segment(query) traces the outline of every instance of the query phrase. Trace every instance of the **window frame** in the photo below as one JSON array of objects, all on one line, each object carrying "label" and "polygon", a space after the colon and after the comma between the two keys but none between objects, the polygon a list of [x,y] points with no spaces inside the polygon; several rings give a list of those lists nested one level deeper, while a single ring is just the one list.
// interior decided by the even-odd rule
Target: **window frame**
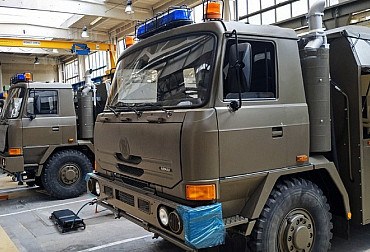
[{"label": "window frame", "polygon": [[29,89],[29,91],[27,95],[27,99],[25,102],[25,110],[24,115],[26,118],[30,118],[30,115],[27,114],[27,112],[28,98],[31,98],[31,92],[36,91],[40,92],[41,91],[51,91],[56,92],[57,101],[56,108],[56,113],[42,114],[44,113],[36,113],[32,114],[35,115],[38,117],[53,117],[59,115],[59,90],[57,89]]},{"label": "window frame", "polygon": [[[274,64],[275,84],[275,97],[267,98],[242,98],[243,103],[244,102],[248,102],[248,101],[252,102],[265,101],[277,101],[279,98],[279,91],[278,66],[277,49],[276,42],[273,40],[269,40],[257,39],[243,36],[243,34],[238,34],[238,40],[239,44],[242,43],[249,43],[251,42],[256,43],[260,42],[265,43],[270,43],[273,47]],[[227,50],[230,48],[227,48],[227,44],[230,40],[234,40],[234,38],[227,38],[225,41],[225,49],[223,57],[223,61],[221,62],[222,66],[221,70],[222,74],[221,81],[222,79],[221,93],[223,102],[230,102],[234,100],[238,100],[238,98],[226,98],[226,96],[224,96],[224,91],[225,79],[223,75],[223,69],[226,58]],[[252,68],[254,64],[253,59],[255,55],[252,54]],[[252,50],[253,52],[253,48],[252,46]]]},{"label": "window frame", "polygon": [[[213,59],[210,71],[209,87],[207,91],[206,98],[203,102],[197,105],[187,106],[166,106],[166,109],[194,109],[207,106],[210,102],[212,93],[215,87],[214,83],[215,77],[215,73],[217,69],[218,55],[222,54],[218,51],[218,47],[220,42],[220,40],[216,33],[211,31],[194,31],[196,32],[191,32],[184,34],[180,34],[160,39],[156,40],[135,48],[135,49],[127,51],[125,49],[118,59],[116,68],[118,69],[120,64],[123,59],[143,49],[144,48],[148,47],[170,40],[178,39],[178,38],[190,36],[204,36],[206,35],[212,37],[214,41],[213,50],[213,56],[212,54]],[[115,73],[112,83],[112,88],[116,80],[116,75]],[[148,109],[153,110],[153,107],[146,108],[144,107],[139,110],[146,110]],[[108,106],[111,101],[108,98],[107,102]],[[160,110],[159,109],[154,110]]]}]

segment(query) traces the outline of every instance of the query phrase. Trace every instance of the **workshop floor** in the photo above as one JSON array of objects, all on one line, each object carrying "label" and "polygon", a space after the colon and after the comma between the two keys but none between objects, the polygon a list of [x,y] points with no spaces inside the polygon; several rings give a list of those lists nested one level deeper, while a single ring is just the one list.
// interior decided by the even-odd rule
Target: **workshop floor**
[{"label": "workshop floor", "polygon": [[[110,251],[165,252],[179,252],[183,251],[170,243],[161,239],[152,239],[152,234],[123,218],[116,220],[111,212],[99,207],[99,212],[95,214],[95,206],[88,205],[80,212],[79,216],[84,219],[87,226],[85,230],[75,231],[61,234],[49,218],[50,214],[54,211],[64,209],[70,209],[76,213],[82,205],[92,199],[89,195],[84,195],[77,198],[65,200],[57,200],[53,199],[43,191],[36,188],[10,193],[8,200],[0,200],[0,251],[12,252],[15,251],[28,251],[32,252],[51,251]],[[335,237],[332,242],[332,251],[338,252],[363,251],[370,251],[370,225],[352,229],[351,238],[347,240]],[[0,175],[0,193],[8,188],[17,187],[17,183],[11,181],[10,177]]]}]

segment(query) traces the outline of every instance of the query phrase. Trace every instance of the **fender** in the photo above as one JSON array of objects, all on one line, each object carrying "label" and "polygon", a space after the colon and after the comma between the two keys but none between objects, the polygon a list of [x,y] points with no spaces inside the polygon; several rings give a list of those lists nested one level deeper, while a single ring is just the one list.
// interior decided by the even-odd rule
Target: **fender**
[{"label": "fender", "polygon": [[79,140],[75,143],[68,144],[62,145],[53,145],[49,146],[49,147],[44,154],[39,163],[38,169],[36,175],[36,176],[40,176],[43,168],[44,164],[48,159],[56,150],[61,149],[75,148],[75,149],[81,146],[85,146],[91,151],[94,153],[94,146],[92,142],[88,140]]},{"label": "fender", "polygon": [[[241,212],[241,215],[251,220],[257,219],[260,215],[269,196],[275,186],[278,179],[283,176],[290,175],[298,175],[308,171],[313,173],[317,170],[321,169],[325,169],[334,183],[340,193],[343,201],[345,212],[344,214],[348,221],[349,220],[348,213],[350,213],[350,207],[348,194],[346,190],[338,172],[333,162],[328,161],[325,157],[321,156],[314,156],[309,158],[310,165],[302,167],[295,167],[271,170],[265,172],[247,175],[247,176],[251,177],[258,176],[264,176],[263,180],[258,186],[251,196],[247,201],[244,207]],[[249,232],[245,235],[249,235],[252,228],[248,228]]]}]

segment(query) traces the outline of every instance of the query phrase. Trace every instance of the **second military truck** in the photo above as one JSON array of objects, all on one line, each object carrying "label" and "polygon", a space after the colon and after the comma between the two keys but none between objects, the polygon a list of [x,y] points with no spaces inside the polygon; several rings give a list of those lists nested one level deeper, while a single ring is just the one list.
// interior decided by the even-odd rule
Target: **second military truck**
[{"label": "second military truck", "polygon": [[43,186],[53,197],[61,199],[75,197],[86,191],[85,180],[85,175],[93,170],[94,162],[93,136],[94,118],[94,106],[93,101],[96,96],[96,89],[88,77],[85,87],[81,88],[75,95],[71,84],[32,82],[32,73],[18,74],[13,78],[3,110],[0,121],[0,159],[1,169],[9,174],[17,175],[20,180],[25,182],[29,185],[35,185]]}]

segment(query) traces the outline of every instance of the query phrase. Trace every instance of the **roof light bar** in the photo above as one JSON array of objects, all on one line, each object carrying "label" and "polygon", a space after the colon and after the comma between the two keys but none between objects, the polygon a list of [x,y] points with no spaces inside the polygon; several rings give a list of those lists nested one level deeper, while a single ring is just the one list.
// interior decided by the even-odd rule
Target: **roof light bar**
[{"label": "roof light bar", "polygon": [[171,6],[167,11],[159,13],[152,18],[148,19],[144,22],[137,24],[136,28],[136,34],[137,38],[141,39],[146,38],[160,32],[171,29],[181,26],[193,23],[192,14],[191,16],[192,10],[186,6]]},{"label": "roof light bar", "polygon": [[27,73],[17,74],[12,77],[11,76],[10,83],[11,85],[14,84],[21,82],[25,82],[32,81],[32,73],[28,72]]}]

